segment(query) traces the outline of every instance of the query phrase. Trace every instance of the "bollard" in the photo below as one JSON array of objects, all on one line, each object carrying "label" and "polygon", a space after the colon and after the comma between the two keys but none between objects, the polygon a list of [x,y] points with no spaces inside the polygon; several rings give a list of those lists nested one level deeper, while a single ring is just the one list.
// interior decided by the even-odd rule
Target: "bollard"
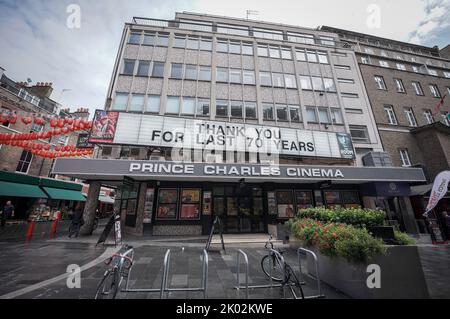
[{"label": "bollard", "polygon": [[33,219],[29,225],[27,230],[26,237],[26,241],[29,241],[31,238],[32,237],[35,224],[35,220]]}]

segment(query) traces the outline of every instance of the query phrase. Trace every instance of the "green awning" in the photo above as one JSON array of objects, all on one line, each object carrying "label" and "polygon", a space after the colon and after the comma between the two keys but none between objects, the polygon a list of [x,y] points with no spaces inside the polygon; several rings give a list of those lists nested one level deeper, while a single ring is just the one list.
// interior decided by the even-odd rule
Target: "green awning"
[{"label": "green awning", "polygon": [[19,197],[42,198],[49,198],[41,189],[38,185],[34,185],[17,183],[4,181],[0,181],[0,196],[15,197]]},{"label": "green awning", "polygon": [[60,200],[65,200],[82,201],[86,201],[86,198],[82,195],[81,191],[77,191],[68,189],[64,189],[47,187],[42,187],[45,191],[50,197],[51,199]]}]

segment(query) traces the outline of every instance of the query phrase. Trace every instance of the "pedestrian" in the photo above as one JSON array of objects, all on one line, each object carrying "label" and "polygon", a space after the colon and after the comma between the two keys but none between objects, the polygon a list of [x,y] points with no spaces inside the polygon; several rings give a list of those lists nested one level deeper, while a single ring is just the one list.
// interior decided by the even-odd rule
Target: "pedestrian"
[{"label": "pedestrian", "polygon": [[69,238],[73,237],[72,236],[73,234],[77,238],[79,234],[80,227],[84,224],[83,215],[83,210],[81,206],[82,205],[77,205],[74,212],[73,217],[72,215],[72,220],[69,231]]},{"label": "pedestrian", "polygon": [[450,238],[450,215],[447,211],[443,211],[442,214],[444,218],[446,229],[447,227],[447,233]]},{"label": "pedestrian", "polygon": [[4,205],[3,210],[1,216],[1,227],[4,227],[6,223],[6,220],[12,218],[10,217],[14,217],[15,209],[16,208],[12,205],[11,201],[7,201],[5,207]]}]

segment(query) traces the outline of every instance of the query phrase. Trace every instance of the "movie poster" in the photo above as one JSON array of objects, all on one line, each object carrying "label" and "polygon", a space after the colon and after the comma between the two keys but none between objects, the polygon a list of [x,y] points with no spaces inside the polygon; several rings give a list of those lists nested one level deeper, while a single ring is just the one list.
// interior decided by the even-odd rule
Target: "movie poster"
[{"label": "movie poster", "polygon": [[90,143],[112,143],[114,139],[119,113],[117,112],[109,112],[101,110],[96,110],[93,122],[93,126],[91,132],[89,140]]}]

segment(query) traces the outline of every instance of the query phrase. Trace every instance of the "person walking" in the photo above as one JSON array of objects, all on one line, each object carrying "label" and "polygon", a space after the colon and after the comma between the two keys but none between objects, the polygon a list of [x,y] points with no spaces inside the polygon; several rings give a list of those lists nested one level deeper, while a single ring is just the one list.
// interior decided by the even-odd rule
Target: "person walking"
[{"label": "person walking", "polygon": [[4,227],[6,223],[6,220],[12,218],[10,217],[14,217],[15,209],[16,208],[12,205],[11,201],[7,201],[5,207],[4,205],[1,217],[1,227]]},{"label": "person walking", "polygon": [[80,228],[84,223],[83,216],[83,211],[80,205],[76,205],[78,206],[76,207],[73,215],[72,216],[72,221],[70,227],[69,234],[69,238],[71,238],[74,234],[76,238],[77,238],[79,234]]},{"label": "person walking", "polygon": [[443,211],[442,214],[445,222],[445,226],[447,231],[447,238],[450,239],[450,215],[447,211]]}]

